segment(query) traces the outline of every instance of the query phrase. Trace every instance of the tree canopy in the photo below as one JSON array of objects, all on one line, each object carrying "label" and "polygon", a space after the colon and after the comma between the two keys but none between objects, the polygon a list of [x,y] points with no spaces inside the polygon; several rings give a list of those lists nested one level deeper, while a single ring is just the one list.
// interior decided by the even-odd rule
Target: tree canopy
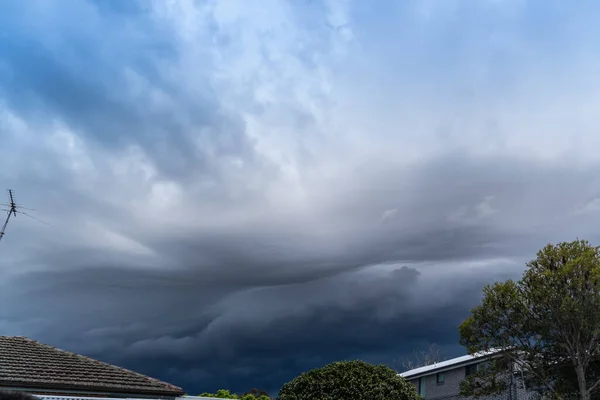
[{"label": "tree canopy", "polygon": [[214,393],[203,393],[199,395],[203,397],[216,398],[226,399],[243,400],[271,400],[267,393],[263,390],[257,389],[252,389],[240,396],[225,389],[221,389]]},{"label": "tree canopy", "polygon": [[415,386],[401,377],[392,369],[383,365],[373,365],[359,360],[351,361],[334,362],[324,367],[312,370],[302,374],[284,385],[279,394],[279,400],[372,400],[419,400]]},{"label": "tree canopy", "polygon": [[598,368],[600,357],[600,250],[584,240],[555,244],[549,244],[537,253],[537,258],[527,263],[528,267],[519,281],[510,280],[489,285],[484,289],[482,303],[472,310],[471,315],[459,327],[461,342],[471,354],[483,351],[498,351],[497,356],[475,374],[468,377],[461,386],[463,394],[477,396],[503,390],[507,384],[502,378],[502,373],[506,376],[507,368],[514,367],[521,369],[529,387],[560,397],[576,395],[583,400],[588,400],[600,391],[600,372]]}]

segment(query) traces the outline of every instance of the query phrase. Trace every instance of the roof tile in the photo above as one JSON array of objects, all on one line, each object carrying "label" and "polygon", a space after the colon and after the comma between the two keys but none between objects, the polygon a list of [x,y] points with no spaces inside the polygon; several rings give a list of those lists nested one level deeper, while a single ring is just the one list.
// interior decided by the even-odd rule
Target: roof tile
[{"label": "roof tile", "polygon": [[181,388],[153,378],[81,355],[56,348],[25,337],[17,336],[0,336],[0,386],[23,387],[46,389],[61,389],[99,391],[113,393],[133,393],[163,396],[180,396],[184,394]]}]

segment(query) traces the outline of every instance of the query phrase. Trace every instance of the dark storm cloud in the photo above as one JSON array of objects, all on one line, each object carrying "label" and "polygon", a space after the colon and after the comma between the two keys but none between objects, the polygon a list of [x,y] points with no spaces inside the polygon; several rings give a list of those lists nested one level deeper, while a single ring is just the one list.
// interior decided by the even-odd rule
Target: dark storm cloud
[{"label": "dark storm cloud", "polygon": [[[0,317],[14,327],[10,332],[22,333],[168,379],[193,392],[227,386],[239,391],[255,385],[275,390],[280,383],[307,369],[341,358],[358,357],[393,363],[398,357],[431,342],[451,347],[457,343],[457,326],[477,299],[484,283],[501,274],[515,277],[522,263],[507,270],[501,265],[478,271],[463,270],[463,279],[457,279],[461,261],[511,256],[529,256],[549,238],[544,230],[529,232],[538,222],[524,219],[526,212],[533,218],[538,207],[546,207],[544,212],[565,213],[575,201],[563,202],[562,198],[533,207],[526,202],[532,191],[549,187],[543,180],[560,174],[567,187],[550,187],[544,197],[550,200],[566,190],[579,199],[588,189],[595,170],[566,172],[541,165],[513,163],[508,169],[502,160],[469,160],[452,156],[437,164],[438,174],[429,164],[407,175],[389,170],[385,178],[395,180],[404,190],[387,190],[385,196],[374,196],[378,191],[373,179],[360,179],[370,197],[340,196],[337,208],[327,202],[321,219],[299,225],[296,219],[228,226],[226,231],[198,227],[192,230],[139,232],[129,236],[162,256],[158,271],[147,271],[147,258],[112,254],[92,247],[76,251],[44,250],[29,257],[30,262],[50,268],[44,272],[29,273],[5,282],[2,304],[12,304]],[[456,270],[452,280],[442,284],[455,296],[442,296],[439,290],[423,287],[421,277],[412,269],[396,269],[391,273],[382,266],[364,269],[367,265],[405,262],[446,263],[454,259],[458,264],[446,266]],[[487,195],[499,193],[493,206],[505,211],[500,224],[494,215],[477,215],[477,206]],[[405,202],[393,216],[382,220],[380,211],[397,202]],[[338,208],[347,212],[341,228],[332,210]],[[462,205],[470,206],[457,218],[447,218]],[[460,181],[460,185],[446,184],[450,178]],[[344,191],[344,183],[331,189]],[[524,170],[530,172],[530,178],[521,177]],[[324,225],[334,230],[322,234]]]},{"label": "dark storm cloud", "polygon": [[[457,343],[456,327],[477,300],[483,283],[506,271],[502,265],[478,271],[461,270],[461,261],[511,256],[533,256],[532,250],[553,238],[524,215],[534,216],[540,206],[544,211],[564,214],[575,201],[563,202],[562,198],[539,205],[526,204],[533,190],[548,188],[543,180],[560,174],[567,187],[550,187],[544,197],[551,200],[566,190],[577,198],[588,191],[594,169],[567,173],[531,163],[526,167],[514,161],[511,168],[502,168],[502,160],[468,160],[452,157],[438,164],[439,173],[434,173],[429,166],[411,172],[420,179],[403,181],[404,174],[396,174],[404,191],[387,191],[383,203],[371,179],[361,180],[371,195],[358,200],[355,196],[339,196],[338,206],[347,212],[341,228],[327,205],[322,219],[298,225],[296,219],[229,226],[225,232],[203,228],[148,232],[141,230],[129,236],[162,256],[157,271],[147,271],[148,258],[113,254],[92,247],[71,251],[45,249],[27,257],[30,263],[48,268],[45,272],[29,273],[5,281],[1,302],[12,305],[0,315],[11,333],[20,333],[168,379],[193,392],[227,386],[239,391],[255,385],[275,390],[280,383],[309,368],[342,358],[358,357],[393,363],[399,356],[433,342],[451,347]],[[457,270],[452,280],[443,284],[454,296],[441,296],[439,290],[423,289],[421,277],[412,268],[384,272],[385,266],[364,268],[369,265],[411,262],[447,263],[453,259],[458,263],[447,267]],[[500,216],[478,216],[476,206],[490,193],[498,193],[494,207],[509,211]],[[384,221],[377,211],[407,197],[415,198]],[[470,205],[458,218],[447,218],[462,205]],[[455,186],[447,184],[448,175],[463,183]],[[513,266],[508,275],[514,277],[523,263]],[[518,178],[523,171],[530,171],[530,178]],[[324,225],[334,230],[323,235]],[[500,186],[497,192],[490,182]]]},{"label": "dark storm cloud", "polygon": [[[528,79],[514,81],[527,89],[511,92],[495,81],[477,87],[477,96],[455,96],[466,91],[462,81],[430,90],[405,83],[428,81],[436,68],[429,66],[423,77],[405,69],[397,54],[372,54],[361,48],[391,40],[365,21],[351,22],[352,10],[337,2],[306,10],[279,1],[256,9],[248,1],[229,8],[225,2],[66,2],[11,3],[0,16],[0,149],[0,178],[50,227],[19,215],[0,245],[0,328],[4,334],[23,334],[57,346],[91,355],[179,384],[192,394],[225,387],[241,391],[257,386],[276,391],[283,382],[304,371],[338,359],[359,358],[392,364],[401,356],[434,342],[458,356],[456,327],[479,298],[483,284],[516,275],[544,243],[582,236],[596,242],[600,167],[589,132],[597,115],[584,113],[595,100],[577,92],[527,86]],[[423,52],[404,46],[406,53],[421,55],[439,49],[445,38],[427,24],[445,17],[462,28],[454,9],[408,2],[406,12],[414,21],[392,37],[423,37]],[[468,81],[478,71],[499,71],[461,41],[464,57],[446,57],[437,80],[447,79],[446,69]],[[565,132],[581,132],[580,144],[564,140]],[[541,101],[568,98],[557,105]]]},{"label": "dark storm cloud", "polygon": [[[309,283],[266,288],[245,288],[220,282],[207,282],[202,275],[178,272],[170,273],[125,270],[117,271],[105,269],[31,274],[4,285],[1,301],[12,304],[10,312],[3,311],[2,319],[22,323],[37,335],[59,343],[69,343],[69,348],[163,376],[175,369],[181,372],[170,379],[191,389],[203,387],[216,388],[230,379],[229,386],[239,391],[254,385],[278,389],[269,368],[288,380],[304,368],[358,355],[387,353],[386,361],[391,363],[402,354],[421,346],[424,337],[441,345],[455,344],[456,334],[452,330],[464,316],[465,305],[477,295],[480,283],[463,286],[465,298],[458,301],[440,297],[436,306],[430,308],[426,300],[432,293],[420,292],[420,275],[414,268],[398,267],[385,270],[365,270],[338,275]],[[205,383],[186,379],[186,370],[202,374]],[[56,326],[59,320],[61,326],[74,328],[67,330]],[[22,287],[28,290],[11,290],[11,287]]]}]

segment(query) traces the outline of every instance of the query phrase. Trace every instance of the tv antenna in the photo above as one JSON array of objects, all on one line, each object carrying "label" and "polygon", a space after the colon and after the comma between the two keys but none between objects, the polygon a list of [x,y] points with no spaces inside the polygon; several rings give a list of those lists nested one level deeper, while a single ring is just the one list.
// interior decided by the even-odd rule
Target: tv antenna
[{"label": "tv antenna", "polygon": [[27,208],[17,205],[14,199],[14,194],[12,190],[8,189],[8,193],[9,203],[1,204],[4,206],[9,208],[2,210],[7,212],[7,217],[0,231],[0,240],[2,239],[5,233],[6,228],[11,217],[15,217],[16,219],[17,214],[21,214],[45,224],[47,223],[36,218],[30,215],[26,212],[21,210],[35,211],[35,210]]}]

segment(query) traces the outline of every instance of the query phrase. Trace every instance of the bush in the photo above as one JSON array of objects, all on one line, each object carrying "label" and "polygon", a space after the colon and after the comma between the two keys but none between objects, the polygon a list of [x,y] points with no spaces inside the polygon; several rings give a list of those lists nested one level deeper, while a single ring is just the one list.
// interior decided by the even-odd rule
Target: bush
[{"label": "bush", "polygon": [[270,400],[266,392],[258,390],[256,394],[252,393],[252,391],[246,393],[240,397],[234,393],[231,393],[229,390],[221,389],[214,394],[210,393],[204,393],[200,394],[201,397],[216,398],[228,399],[237,400],[237,399],[242,400]]},{"label": "bush", "polygon": [[258,397],[257,397],[252,394],[245,394],[242,398],[241,396],[241,400],[270,400],[270,398],[266,395],[261,395]]},{"label": "bush", "polygon": [[256,388],[253,388],[249,390],[250,391],[244,393],[241,397],[242,400],[270,400],[270,398],[268,394],[265,390]]},{"label": "bush", "polygon": [[239,397],[235,394],[229,392],[231,391],[223,389],[219,389],[216,394],[207,393],[203,393],[199,395],[202,397],[218,398],[227,399],[239,399]]},{"label": "bush", "polygon": [[352,361],[334,362],[322,368],[315,369],[302,374],[291,381],[283,385],[279,394],[279,400],[406,400],[420,400],[414,385],[398,375],[395,371],[385,365],[374,365],[361,361]]}]

